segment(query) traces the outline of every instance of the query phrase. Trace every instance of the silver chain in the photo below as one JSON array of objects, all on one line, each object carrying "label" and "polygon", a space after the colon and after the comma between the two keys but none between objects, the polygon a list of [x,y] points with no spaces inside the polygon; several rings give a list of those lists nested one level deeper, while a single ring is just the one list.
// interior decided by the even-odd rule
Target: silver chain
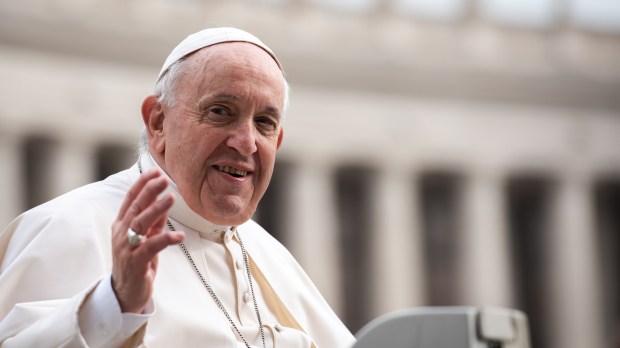
[{"label": "silver chain", "polygon": [[[235,331],[239,336],[246,346],[248,348],[252,348],[243,336],[221,301],[217,296],[212,288],[200,271],[190,254],[184,243],[180,243],[179,245],[195,272],[210,295],[218,307],[224,314]],[[241,238],[235,226],[231,230],[236,235],[240,245],[243,259],[249,283],[249,285],[258,322],[262,341],[263,348],[266,348],[265,335],[261,317],[259,312],[256,298],[253,287],[253,283],[250,270],[247,253]],[[176,231],[176,230],[168,218],[166,222],[170,231]],[[142,167],[140,162],[138,159],[138,168],[140,173],[142,173]]]},{"label": "silver chain", "polygon": [[[249,344],[243,336],[221,301],[217,296],[212,288],[200,271],[190,254],[184,243],[180,243],[179,245],[196,273],[216,304],[224,314],[247,348],[251,348]],[[263,348],[266,348],[264,330],[256,299],[253,288],[253,283],[249,266],[247,254],[246,250],[239,234],[237,233],[236,228],[233,228],[233,233],[235,233],[239,242],[241,249],[246,271],[248,277],[249,285],[258,322],[260,330]],[[170,230],[175,232],[175,230],[169,220],[167,220],[167,224]]]}]

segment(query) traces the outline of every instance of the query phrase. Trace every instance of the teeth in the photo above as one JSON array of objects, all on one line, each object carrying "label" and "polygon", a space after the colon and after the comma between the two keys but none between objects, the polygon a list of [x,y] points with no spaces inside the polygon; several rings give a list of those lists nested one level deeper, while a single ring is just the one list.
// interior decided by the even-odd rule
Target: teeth
[{"label": "teeth", "polygon": [[248,171],[236,169],[232,167],[228,166],[218,166],[218,168],[219,170],[224,172],[242,177],[246,176]]}]

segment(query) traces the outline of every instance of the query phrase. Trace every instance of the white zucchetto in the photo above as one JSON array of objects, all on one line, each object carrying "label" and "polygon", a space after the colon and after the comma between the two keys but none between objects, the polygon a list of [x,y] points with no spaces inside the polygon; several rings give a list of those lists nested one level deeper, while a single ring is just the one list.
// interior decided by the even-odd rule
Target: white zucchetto
[{"label": "white zucchetto", "polygon": [[219,28],[208,28],[190,35],[175,47],[165,61],[159,74],[157,81],[162,77],[172,64],[191,53],[208,46],[228,42],[246,42],[251,43],[261,48],[270,54],[282,71],[282,66],[271,49],[267,46],[259,39],[253,35],[245,31],[230,27],[223,27]]}]

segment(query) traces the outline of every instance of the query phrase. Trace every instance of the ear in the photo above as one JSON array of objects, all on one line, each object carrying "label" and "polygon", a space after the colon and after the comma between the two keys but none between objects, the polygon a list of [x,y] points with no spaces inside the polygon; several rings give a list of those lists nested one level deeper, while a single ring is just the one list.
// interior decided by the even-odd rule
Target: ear
[{"label": "ear", "polygon": [[165,115],[161,103],[157,101],[158,97],[154,95],[149,96],[143,101],[141,111],[144,124],[148,133],[150,149],[153,155],[162,155],[165,149],[165,136],[163,122],[164,124]]},{"label": "ear", "polygon": [[283,138],[284,134],[284,131],[282,127],[281,128],[278,137],[277,144],[277,148],[275,149],[279,149],[282,143]]}]

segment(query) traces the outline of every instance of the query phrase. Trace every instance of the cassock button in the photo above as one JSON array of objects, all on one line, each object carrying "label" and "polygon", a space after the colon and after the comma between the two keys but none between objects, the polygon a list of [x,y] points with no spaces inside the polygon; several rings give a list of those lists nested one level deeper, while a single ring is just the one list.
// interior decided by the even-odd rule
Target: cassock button
[{"label": "cassock button", "polygon": [[235,265],[238,270],[241,270],[243,268],[243,264],[240,260],[236,260]]},{"label": "cassock button", "polygon": [[274,326],[274,328],[277,332],[281,332],[282,330],[282,326],[278,323],[277,322]]},{"label": "cassock button", "polygon": [[250,301],[250,293],[248,292],[246,292],[243,297],[243,301],[246,303],[249,303]]}]

